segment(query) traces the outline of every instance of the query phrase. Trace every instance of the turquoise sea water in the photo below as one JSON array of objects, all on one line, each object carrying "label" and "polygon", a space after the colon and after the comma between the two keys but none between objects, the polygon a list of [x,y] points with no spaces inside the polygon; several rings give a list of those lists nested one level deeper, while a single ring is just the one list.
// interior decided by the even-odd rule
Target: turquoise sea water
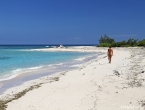
[{"label": "turquoise sea water", "polygon": [[45,67],[43,66],[48,66],[52,65],[61,64],[67,63],[71,65],[71,66],[73,65],[69,63],[77,60],[75,59],[78,59],[87,56],[91,55],[95,55],[94,53],[76,52],[51,52],[35,51],[31,51],[31,49],[50,48],[47,46],[48,47],[44,46],[0,46],[0,81],[2,81],[10,79],[14,77],[18,74],[25,71],[29,70],[30,71],[35,69],[39,69]]}]

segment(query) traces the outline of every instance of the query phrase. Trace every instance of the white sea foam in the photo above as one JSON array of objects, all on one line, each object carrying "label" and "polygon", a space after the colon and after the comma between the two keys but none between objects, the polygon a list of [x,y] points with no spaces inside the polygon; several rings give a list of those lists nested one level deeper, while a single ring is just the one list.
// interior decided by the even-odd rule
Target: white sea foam
[{"label": "white sea foam", "polygon": [[92,54],[91,56],[89,55],[87,56],[75,59],[77,61],[83,61],[84,60],[92,57]]},{"label": "white sea foam", "polygon": [[23,72],[24,72],[25,69],[20,68],[15,70],[14,70],[10,72],[9,71],[9,75],[8,73],[2,76],[1,75],[0,81],[4,81],[12,79],[16,77]]},{"label": "white sea foam", "polygon": [[1,76],[0,81],[4,81],[12,79],[23,73],[35,70],[40,69],[44,66],[36,66],[38,67],[25,68],[21,69],[23,68],[21,68],[14,70],[9,74],[7,74],[3,76]]},{"label": "white sea foam", "polygon": [[78,64],[70,66],[71,67],[77,67],[81,66],[81,64]]},{"label": "white sea foam", "polygon": [[44,66],[39,66],[35,67],[27,68],[30,70],[34,70],[42,68]]},{"label": "white sea foam", "polygon": [[86,57],[84,57],[75,59],[77,61],[82,61],[86,59]]},{"label": "white sea foam", "polygon": [[16,77],[17,76],[19,75],[17,74],[8,74],[6,75],[1,77],[0,80],[0,81],[4,81],[9,80]]},{"label": "white sea foam", "polygon": [[13,74],[23,71],[20,67],[19,69],[13,70],[12,73]]}]

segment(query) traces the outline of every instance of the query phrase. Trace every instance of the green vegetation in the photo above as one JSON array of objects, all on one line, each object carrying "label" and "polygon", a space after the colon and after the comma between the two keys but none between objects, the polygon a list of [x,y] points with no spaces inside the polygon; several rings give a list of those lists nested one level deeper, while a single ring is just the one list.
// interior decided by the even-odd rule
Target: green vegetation
[{"label": "green vegetation", "polygon": [[102,35],[99,41],[100,45],[102,43],[109,43],[110,44],[115,42],[114,39],[110,38],[105,34],[103,38]]},{"label": "green vegetation", "polygon": [[105,34],[103,38],[102,35],[99,40],[99,43],[98,47],[111,47],[109,46],[114,47],[129,47],[144,46],[145,48],[145,39],[138,41],[138,39],[130,38],[126,41],[124,40],[120,42],[114,42],[116,41],[112,38],[111,38]]},{"label": "green vegetation", "polygon": [[137,41],[137,46],[145,46],[145,39],[142,40],[138,42]]}]

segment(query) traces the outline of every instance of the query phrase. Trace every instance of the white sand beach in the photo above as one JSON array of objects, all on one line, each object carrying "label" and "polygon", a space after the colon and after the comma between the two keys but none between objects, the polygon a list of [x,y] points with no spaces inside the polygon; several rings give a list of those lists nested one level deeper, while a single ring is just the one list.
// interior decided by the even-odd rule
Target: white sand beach
[{"label": "white sand beach", "polygon": [[[133,109],[138,110],[145,110],[145,47],[131,48],[113,48],[114,53],[112,59],[112,63],[110,64],[108,63],[107,52],[107,48],[91,47],[87,47],[60,48],[58,48],[35,50],[33,51],[77,51],[82,52],[86,51],[93,52],[101,52],[105,54],[100,55],[97,59],[93,60],[82,65],[77,69],[69,71],[64,71],[60,73],[57,73],[53,75],[45,77],[32,81],[26,82],[20,86],[9,89],[5,93],[0,96],[0,100],[11,100],[2,105],[7,105],[6,110],[129,110]],[[19,97],[18,95],[21,92],[25,93]],[[33,86],[33,89],[27,89]],[[14,98],[16,95],[17,94],[17,98]],[[38,87],[34,87],[35,84]],[[23,90],[27,90],[27,92]],[[0,109],[1,110],[5,109]]]}]

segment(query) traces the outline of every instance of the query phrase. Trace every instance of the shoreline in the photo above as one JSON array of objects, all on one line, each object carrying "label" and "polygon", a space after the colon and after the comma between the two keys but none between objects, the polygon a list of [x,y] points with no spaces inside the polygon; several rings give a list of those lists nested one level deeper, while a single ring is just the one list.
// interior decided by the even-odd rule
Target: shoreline
[{"label": "shoreline", "polygon": [[[20,74],[18,73],[23,73],[21,74],[26,73],[32,71],[38,70],[42,68],[42,69],[46,67],[46,69],[49,65],[50,66],[58,65],[58,63],[54,62],[51,64],[52,63],[49,64],[39,65],[27,67],[22,67],[12,70],[7,71],[3,73],[0,79],[0,82],[3,81],[9,80],[16,77],[18,75]],[[32,49],[26,50],[28,49],[24,50],[17,50],[20,51],[39,51],[48,52],[52,52],[52,50],[53,49],[49,48],[42,49],[44,48],[40,49]],[[71,52],[84,52],[79,50],[75,51],[73,49],[73,51],[66,50],[66,51]],[[57,50],[53,50],[54,52],[58,52],[57,48],[53,48]],[[59,62],[61,63],[65,63],[68,61],[63,61],[65,62]],[[88,53],[90,51],[85,51],[85,53]],[[63,51],[62,49],[62,53],[64,51],[65,53],[65,48]],[[79,58],[75,59],[74,60],[79,60],[77,59]],[[3,74],[7,73],[6,74],[6,75]],[[70,59],[72,60],[74,59]]]},{"label": "shoreline", "polygon": [[[28,70],[21,71],[20,73],[16,74],[13,75],[16,76],[11,78],[11,79],[0,81],[0,95],[8,89],[18,86],[19,86],[24,83],[28,81],[34,80],[47,76],[57,73],[64,71],[67,71],[79,68],[79,67],[85,63],[90,61],[96,58],[100,53],[94,52],[92,52],[94,53],[86,56],[80,57],[82,58],[73,59],[73,61],[71,62],[64,62],[57,64],[47,65],[46,67],[46,65],[40,68]],[[41,49],[35,50],[36,51],[46,51],[42,49]],[[48,52],[51,51],[51,48],[48,48],[47,50]],[[78,52],[83,52],[83,51],[79,49],[79,50],[75,51]],[[95,53],[97,53],[97,56],[94,56]],[[85,51],[87,54],[87,52],[91,53],[89,51]],[[53,51],[57,51],[59,50],[55,50]],[[69,51],[69,52],[71,51],[67,50],[65,51]],[[31,49],[30,51],[32,51]]]},{"label": "shoreline", "polygon": [[[22,97],[17,99],[18,100],[13,101],[14,99],[9,103],[7,103],[8,107],[6,110],[19,110],[17,109],[26,110],[24,109],[31,110],[40,110],[40,109],[44,110],[48,109],[55,110],[86,110],[90,109],[95,110],[95,109],[102,110],[121,110],[121,107],[133,106],[133,105],[142,107],[143,109],[145,102],[145,95],[143,94],[145,89],[145,82],[144,84],[145,76],[145,65],[144,48],[114,48],[114,54],[112,64],[108,64],[107,58],[107,54],[103,54],[99,56],[95,59],[83,65],[78,69],[57,73],[51,76],[47,76],[31,82],[23,84],[22,87],[16,87],[15,89],[6,91],[1,98],[1,99],[5,98],[5,100],[12,98],[14,96],[11,94],[17,94],[22,91],[32,86],[42,84],[39,88],[29,91]],[[99,51],[103,53],[106,52],[107,48],[94,48],[98,50],[91,49],[87,47],[89,51]],[[34,97],[35,99],[30,100],[28,97]],[[48,96],[47,97],[43,99],[44,96]],[[9,97],[5,97],[7,96],[9,93]],[[39,105],[35,104],[39,102]]]}]

